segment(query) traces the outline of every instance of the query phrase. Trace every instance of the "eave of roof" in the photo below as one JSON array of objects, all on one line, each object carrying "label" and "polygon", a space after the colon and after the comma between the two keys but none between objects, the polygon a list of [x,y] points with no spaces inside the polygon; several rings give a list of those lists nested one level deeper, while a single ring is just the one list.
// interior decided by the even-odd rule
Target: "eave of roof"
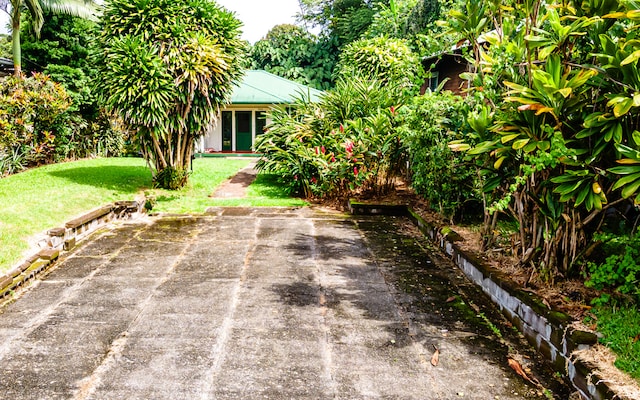
[{"label": "eave of roof", "polygon": [[241,81],[234,89],[231,99],[231,104],[286,104],[291,103],[302,95],[307,97],[312,101],[318,101],[324,92],[318,90],[278,76],[262,70],[246,70]]}]

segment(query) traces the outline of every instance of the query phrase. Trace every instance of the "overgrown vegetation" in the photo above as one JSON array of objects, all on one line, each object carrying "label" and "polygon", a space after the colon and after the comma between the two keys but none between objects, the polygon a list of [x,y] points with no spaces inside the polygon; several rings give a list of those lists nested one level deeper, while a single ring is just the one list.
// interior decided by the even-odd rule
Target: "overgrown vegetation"
[{"label": "overgrown vegetation", "polygon": [[465,121],[464,117],[467,106],[461,97],[448,93],[436,93],[428,92],[422,96],[414,97],[409,104],[401,109],[402,121],[401,129],[403,142],[410,159],[410,178],[413,188],[430,203],[431,207],[452,221],[461,219],[464,208],[477,212],[481,207],[481,195],[475,168],[464,160],[464,156],[451,150],[448,145],[451,141],[460,139],[465,129]]},{"label": "overgrown vegetation", "polygon": [[64,116],[71,104],[68,94],[60,84],[53,82],[47,75],[36,74],[31,78],[9,77],[0,80],[0,175],[18,172],[28,167],[57,161],[56,152],[58,147],[62,142],[65,120]]},{"label": "overgrown vegetation", "polygon": [[271,114],[272,122],[268,131],[260,137],[255,150],[264,156],[257,165],[260,170],[278,175],[291,191],[305,196],[336,197],[346,197],[359,188],[380,193],[390,189],[394,178],[402,173],[403,163],[400,141],[397,129],[396,110],[402,98],[397,91],[379,81],[354,77],[348,80],[343,80],[317,104],[302,98],[292,107],[273,110]]},{"label": "overgrown vegetation", "polygon": [[337,58],[326,38],[322,38],[312,35],[303,28],[298,26],[285,24],[273,27],[264,38],[253,45],[248,53],[252,69],[262,69],[282,77],[319,89],[329,89],[333,84],[333,78],[332,74]]}]

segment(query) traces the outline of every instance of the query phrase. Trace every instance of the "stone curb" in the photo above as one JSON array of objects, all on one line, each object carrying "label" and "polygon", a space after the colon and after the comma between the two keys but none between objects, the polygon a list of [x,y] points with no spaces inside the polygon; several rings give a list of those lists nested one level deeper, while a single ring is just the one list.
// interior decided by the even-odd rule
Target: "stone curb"
[{"label": "stone curb", "polygon": [[598,339],[594,333],[575,329],[571,325],[573,321],[570,316],[559,311],[550,309],[534,294],[522,290],[500,271],[487,265],[477,258],[465,253],[455,242],[460,240],[459,235],[448,228],[435,227],[426,221],[406,205],[371,204],[349,201],[349,211],[355,215],[383,215],[406,216],[416,225],[421,232],[439,246],[465,274],[470,280],[480,287],[500,309],[506,317],[525,337],[530,344],[550,363],[554,370],[566,376],[583,398],[591,400],[612,400],[621,399],[597,373],[594,367],[573,353],[597,343]]},{"label": "stone curb", "polygon": [[121,201],[98,208],[68,222],[63,227],[59,227],[48,230],[39,244],[41,248],[38,252],[32,255],[4,275],[0,275],[0,299],[7,297],[18,288],[52,266],[57,260],[63,251],[71,251],[79,241],[99,228],[113,221],[138,218],[144,210],[144,200],[135,200],[133,201]]}]

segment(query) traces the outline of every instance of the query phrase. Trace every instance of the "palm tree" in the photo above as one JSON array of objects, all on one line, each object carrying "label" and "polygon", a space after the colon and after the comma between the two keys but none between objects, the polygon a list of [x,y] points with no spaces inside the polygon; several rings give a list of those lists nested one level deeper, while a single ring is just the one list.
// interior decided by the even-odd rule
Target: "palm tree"
[{"label": "palm tree", "polygon": [[95,8],[96,2],[92,0],[10,0],[11,6],[10,14],[12,26],[12,44],[14,71],[14,76],[21,76],[22,72],[21,65],[21,53],[20,30],[21,14],[25,6],[28,9],[33,19],[33,25],[37,37],[44,22],[43,9],[56,13],[62,13],[85,18],[91,18],[95,17]]}]

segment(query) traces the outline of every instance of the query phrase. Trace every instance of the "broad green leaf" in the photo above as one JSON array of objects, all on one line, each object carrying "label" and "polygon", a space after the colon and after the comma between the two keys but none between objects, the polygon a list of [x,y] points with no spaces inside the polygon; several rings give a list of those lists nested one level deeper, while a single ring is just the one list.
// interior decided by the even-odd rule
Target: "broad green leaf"
[{"label": "broad green leaf", "polygon": [[530,139],[519,139],[521,140],[517,140],[512,144],[512,148],[515,150],[518,150],[523,148],[528,142],[529,144]]},{"label": "broad green leaf", "polygon": [[620,65],[622,66],[636,62],[639,58],[640,60],[640,50],[636,50],[623,60],[621,61]]},{"label": "broad green leaf", "polygon": [[592,203],[594,208],[597,210],[602,210],[602,201],[601,197],[596,195],[590,194],[588,197],[592,199]]},{"label": "broad green leaf", "polygon": [[541,141],[537,142],[537,146],[539,150],[545,151],[549,150],[550,146],[550,142],[545,140],[543,141]]},{"label": "broad green leaf", "polygon": [[588,187],[586,187],[581,190],[576,198],[575,205],[575,207],[577,207],[581,205],[585,200],[586,198],[590,193],[590,191]]},{"label": "broad green leaf", "polygon": [[640,179],[640,172],[639,172],[632,174],[619,179],[616,181],[611,190],[615,190],[632,182],[638,179]]},{"label": "broad green leaf", "polygon": [[638,190],[640,187],[640,180],[636,180],[636,181],[626,186],[622,189],[621,194],[623,198],[628,198],[632,196],[632,195],[636,195]]},{"label": "broad green leaf", "polygon": [[593,210],[594,202],[593,200],[595,198],[589,194],[588,194],[585,199],[584,205],[585,203],[585,208],[589,211]]},{"label": "broad green leaf", "polygon": [[519,132],[518,134],[513,134],[505,135],[501,137],[501,142],[504,144],[513,140],[519,137],[520,136]]},{"label": "broad green leaf", "polygon": [[537,142],[531,142],[522,148],[525,153],[529,153],[537,149]]},{"label": "broad green leaf", "polygon": [[552,44],[552,45],[544,47],[539,51],[539,58],[542,60],[546,59],[553,51],[557,49],[557,45],[556,44]]},{"label": "broad green leaf", "polygon": [[572,193],[576,190],[585,182],[585,179],[582,179],[576,182],[572,183],[570,183],[562,184],[553,191],[562,195]]},{"label": "broad green leaf", "polygon": [[622,166],[609,168],[607,171],[618,175],[625,175],[632,174],[640,172],[640,165],[636,165],[634,166]]},{"label": "broad green leaf", "polygon": [[625,98],[625,99],[616,104],[613,111],[615,116],[618,117],[622,116],[628,113],[633,105],[633,99],[629,98]]},{"label": "broad green leaf", "polygon": [[561,175],[551,178],[551,181],[554,183],[564,183],[571,182],[575,181],[576,177],[573,175],[572,175],[565,174]]},{"label": "broad green leaf", "polygon": [[632,134],[632,139],[636,146],[640,147],[640,132],[636,130],[634,130],[634,131]]}]

